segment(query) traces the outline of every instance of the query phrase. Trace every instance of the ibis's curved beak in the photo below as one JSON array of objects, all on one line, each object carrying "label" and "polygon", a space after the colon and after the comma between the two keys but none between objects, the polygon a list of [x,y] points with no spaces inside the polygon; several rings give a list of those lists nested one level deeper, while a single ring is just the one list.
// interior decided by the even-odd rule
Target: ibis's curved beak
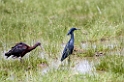
[{"label": "ibis's curved beak", "polygon": [[42,45],[40,45],[41,48],[44,52],[44,49]]}]

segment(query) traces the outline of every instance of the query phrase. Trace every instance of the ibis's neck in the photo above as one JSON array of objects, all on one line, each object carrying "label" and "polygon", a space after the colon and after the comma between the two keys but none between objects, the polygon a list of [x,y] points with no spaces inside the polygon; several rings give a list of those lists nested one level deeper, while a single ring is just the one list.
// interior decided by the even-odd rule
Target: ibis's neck
[{"label": "ibis's neck", "polygon": [[35,44],[35,45],[29,48],[28,50],[29,52],[36,48],[36,47],[40,45]]},{"label": "ibis's neck", "polygon": [[75,34],[71,33],[70,43],[73,44],[74,44],[74,35]]}]

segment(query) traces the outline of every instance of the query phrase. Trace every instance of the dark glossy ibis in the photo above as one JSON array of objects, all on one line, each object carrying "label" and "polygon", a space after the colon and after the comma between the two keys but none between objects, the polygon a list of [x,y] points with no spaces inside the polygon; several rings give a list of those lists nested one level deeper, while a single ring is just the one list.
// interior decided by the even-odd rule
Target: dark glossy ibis
[{"label": "dark glossy ibis", "polygon": [[12,57],[17,57],[15,58],[21,57],[21,58],[27,53],[31,51],[37,47],[37,46],[41,46],[41,44],[42,43],[38,42],[34,45],[33,46],[29,46],[26,44],[22,42],[21,42],[19,43],[18,43],[14,46],[10,49],[12,50],[9,50],[6,54],[5,52],[5,56],[7,56],[7,58],[11,56],[12,54]]},{"label": "dark glossy ibis", "polygon": [[63,51],[62,58],[61,56],[61,61],[62,61],[67,58],[70,54],[72,54],[74,47],[74,36],[73,32],[76,30],[80,30],[76,28],[71,28],[68,33],[67,35],[71,35],[71,37],[67,44],[66,45]]}]

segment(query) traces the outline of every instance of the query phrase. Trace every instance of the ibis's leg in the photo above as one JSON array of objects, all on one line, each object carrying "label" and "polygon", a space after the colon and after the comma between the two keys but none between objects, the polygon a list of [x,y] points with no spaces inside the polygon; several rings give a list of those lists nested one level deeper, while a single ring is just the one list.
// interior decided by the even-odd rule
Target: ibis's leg
[{"label": "ibis's leg", "polygon": [[20,58],[19,58],[21,63],[23,63],[23,60],[21,56]]}]

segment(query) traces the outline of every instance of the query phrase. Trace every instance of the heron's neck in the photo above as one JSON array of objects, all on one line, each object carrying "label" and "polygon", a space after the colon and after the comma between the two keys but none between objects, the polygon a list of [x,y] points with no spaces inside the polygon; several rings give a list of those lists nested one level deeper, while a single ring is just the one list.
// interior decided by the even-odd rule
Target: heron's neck
[{"label": "heron's neck", "polygon": [[74,44],[74,34],[73,33],[71,34],[70,43]]}]

